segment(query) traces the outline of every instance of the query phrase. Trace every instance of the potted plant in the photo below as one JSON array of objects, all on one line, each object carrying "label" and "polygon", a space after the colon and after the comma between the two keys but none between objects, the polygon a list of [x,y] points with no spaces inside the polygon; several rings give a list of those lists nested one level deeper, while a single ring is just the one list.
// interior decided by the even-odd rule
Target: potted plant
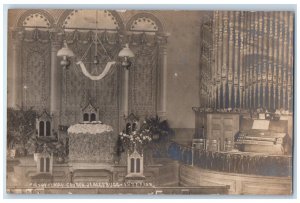
[{"label": "potted plant", "polygon": [[172,137],[174,134],[173,130],[169,127],[167,120],[162,120],[157,115],[154,117],[150,117],[146,118],[141,127],[141,129],[147,129],[153,140],[149,146],[148,144],[148,150],[152,157],[153,154],[157,155],[161,157],[166,156],[166,145]]},{"label": "potted plant", "polygon": [[22,108],[15,110],[17,109],[8,108],[7,115],[7,148],[12,149],[17,149],[17,154],[23,156],[25,156],[27,153],[26,145],[31,136],[34,134],[35,128],[35,123],[36,113],[31,107],[30,109],[26,109],[22,107]]}]

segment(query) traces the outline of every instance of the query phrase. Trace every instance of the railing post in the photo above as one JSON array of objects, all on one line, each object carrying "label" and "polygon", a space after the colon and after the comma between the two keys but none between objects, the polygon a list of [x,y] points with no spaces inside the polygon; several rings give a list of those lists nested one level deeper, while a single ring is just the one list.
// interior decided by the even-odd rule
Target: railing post
[{"label": "railing post", "polygon": [[193,145],[191,149],[192,151],[192,161],[191,166],[194,166],[194,147]]}]

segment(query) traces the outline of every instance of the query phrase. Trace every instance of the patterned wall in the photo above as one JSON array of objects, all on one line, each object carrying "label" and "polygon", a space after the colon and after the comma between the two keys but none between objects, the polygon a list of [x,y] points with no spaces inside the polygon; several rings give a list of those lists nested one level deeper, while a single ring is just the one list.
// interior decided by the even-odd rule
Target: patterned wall
[{"label": "patterned wall", "polygon": [[[119,93],[118,95],[119,87],[119,68],[115,67],[105,78],[99,81],[92,81],[83,75],[79,67],[75,65],[76,59],[72,60],[72,66],[65,73],[63,80],[63,85],[62,121],[66,126],[78,122],[80,119],[81,113],[81,109],[90,102],[97,108],[99,108],[100,115],[99,116],[100,120],[112,126],[116,129],[118,125],[118,113]],[[88,32],[80,32],[76,30],[71,32],[66,33],[66,38],[70,48],[73,50],[77,58],[78,59],[83,56],[90,45],[92,38],[96,34],[90,31]],[[88,52],[86,58],[82,60],[91,74],[96,75],[100,74],[103,70],[106,64],[110,60],[107,54],[101,47],[97,47],[100,62],[97,66],[92,63],[95,52],[95,47],[92,43],[92,45]],[[116,33],[110,34],[106,32],[101,32],[98,37],[102,40],[103,45],[112,58],[116,58],[120,46],[116,41]]]},{"label": "patterned wall", "polygon": [[136,54],[136,57],[132,66],[133,66],[130,70],[130,76],[129,111],[137,115],[144,116],[148,115],[155,114],[156,110],[156,101],[157,97],[156,92],[157,84],[158,80],[157,77],[158,63],[157,65],[158,57],[158,47],[153,36],[142,33],[143,34],[136,35],[132,37],[132,44],[133,50]]},{"label": "patterned wall", "polygon": [[[32,107],[37,110],[41,111],[44,109],[49,110],[49,104],[50,90],[49,92],[50,78],[48,77],[50,74],[50,68],[51,64],[50,57],[50,41],[45,39],[48,38],[47,33],[41,32],[37,30],[27,32],[26,40],[23,42],[22,51],[22,58],[21,62],[23,69],[23,103],[25,106]],[[40,38],[34,37],[39,34]],[[28,40],[31,39],[27,36],[30,36],[32,40]]]},{"label": "patterned wall", "polygon": [[[70,67],[62,72],[60,111],[59,123],[62,125],[68,125],[76,123],[81,120],[81,109],[90,102],[99,110],[99,117],[101,121],[110,125],[115,129],[119,129],[122,77],[121,67],[114,67],[112,71],[103,79],[99,81],[92,81],[83,75],[79,67],[75,64],[84,54],[90,45],[90,49],[83,60],[89,72],[93,75],[97,75],[102,72],[107,62],[113,60],[117,60],[118,53],[121,49],[121,46],[127,39],[136,56],[130,69],[129,80],[129,112],[141,116],[152,114],[156,114],[157,106],[157,84],[158,80],[157,76],[159,67],[159,46],[157,42],[157,32],[162,30],[161,25],[156,18],[152,18],[151,14],[133,16],[128,22],[136,26],[128,25],[128,29],[134,30],[134,33],[128,36],[122,32],[125,28],[124,24],[116,12],[112,11],[103,11],[105,16],[113,19],[113,26],[118,25],[116,29],[101,29],[97,30],[98,36],[102,44],[97,47],[100,64],[96,65],[92,63],[96,48],[92,41],[95,37],[95,31],[90,27],[93,22],[91,14],[88,19],[90,28],[82,29],[77,29],[70,25],[76,25],[73,19],[78,19],[78,15],[83,12],[66,11],[61,14],[66,20],[59,19],[56,24],[63,27],[64,31],[60,27],[53,29],[54,24],[53,17],[49,17],[47,12],[43,10],[24,11],[27,16],[33,16],[32,18],[21,15],[18,29],[21,30],[23,36],[21,42],[23,48],[21,53],[22,59],[21,65],[23,82],[23,102],[26,106],[33,106],[36,110],[41,111],[44,109],[50,111],[50,93],[51,57],[52,43],[61,45],[64,38],[75,54]],[[57,67],[61,69],[59,57],[57,60]],[[57,34],[62,34],[62,39],[58,39]],[[145,29],[136,31],[136,27]],[[42,22],[46,22],[48,24],[43,26]],[[102,19],[98,19],[100,23]],[[84,21],[84,18],[79,18]],[[45,21],[50,18],[51,20]]]}]

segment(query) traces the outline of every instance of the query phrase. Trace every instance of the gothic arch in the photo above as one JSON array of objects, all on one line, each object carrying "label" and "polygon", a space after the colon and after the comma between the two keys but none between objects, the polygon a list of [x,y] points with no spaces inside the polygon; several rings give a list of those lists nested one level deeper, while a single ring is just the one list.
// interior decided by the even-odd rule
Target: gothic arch
[{"label": "gothic arch", "polygon": [[[67,10],[63,12],[59,18],[58,23],[57,21],[57,26],[62,29],[64,21],[68,18],[67,17],[75,10]],[[115,11],[111,10],[106,10],[108,11],[112,14],[113,18],[114,16],[115,18],[118,23],[120,30],[123,31],[125,29],[123,21],[119,14]]]},{"label": "gothic arch", "polygon": [[155,22],[156,25],[158,29],[157,28],[157,32],[161,33],[164,32],[164,27],[161,21],[154,15],[150,13],[139,13],[131,17],[129,21],[128,21],[126,25],[126,29],[127,31],[131,30],[131,27],[135,20],[139,19],[140,18],[146,18],[150,19]]},{"label": "gothic arch", "polygon": [[49,27],[53,27],[53,26],[55,22],[55,21],[52,15],[47,12],[46,10],[38,9],[31,9],[29,10],[28,10],[21,14],[17,21],[17,27],[23,27],[23,21],[29,16],[33,14],[37,14],[37,13],[41,14],[48,20],[50,24]]}]

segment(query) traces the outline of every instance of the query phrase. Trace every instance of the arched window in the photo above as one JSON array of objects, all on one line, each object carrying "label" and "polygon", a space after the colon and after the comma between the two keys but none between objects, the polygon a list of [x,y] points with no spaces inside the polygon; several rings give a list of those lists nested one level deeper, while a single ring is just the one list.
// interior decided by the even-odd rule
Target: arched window
[{"label": "arched window", "polygon": [[44,158],[41,158],[40,161],[40,172],[44,172]]},{"label": "arched window", "polygon": [[44,136],[44,121],[40,121],[39,126],[39,136]]},{"label": "arched window", "polygon": [[132,131],[135,131],[137,129],[137,125],[138,124],[134,123],[132,125]]},{"label": "arched window", "polygon": [[135,165],[134,161],[135,162],[134,158],[131,158],[130,161],[130,172],[133,173],[134,173],[134,163]]},{"label": "arched window", "polygon": [[91,113],[90,116],[90,120],[91,122],[96,120],[96,115],[93,113]]},{"label": "arched window", "polygon": [[140,160],[138,157],[136,160],[136,173],[140,173]]},{"label": "arched window", "polygon": [[89,121],[89,114],[88,113],[84,113],[83,117],[83,121]]},{"label": "arched window", "polygon": [[46,136],[50,136],[51,134],[51,125],[50,121],[46,121]]},{"label": "arched window", "polygon": [[46,172],[49,172],[50,170],[50,159],[48,156],[46,159]]},{"label": "arched window", "polygon": [[132,124],[128,123],[126,125],[126,134],[130,134],[131,132],[131,125]]}]

